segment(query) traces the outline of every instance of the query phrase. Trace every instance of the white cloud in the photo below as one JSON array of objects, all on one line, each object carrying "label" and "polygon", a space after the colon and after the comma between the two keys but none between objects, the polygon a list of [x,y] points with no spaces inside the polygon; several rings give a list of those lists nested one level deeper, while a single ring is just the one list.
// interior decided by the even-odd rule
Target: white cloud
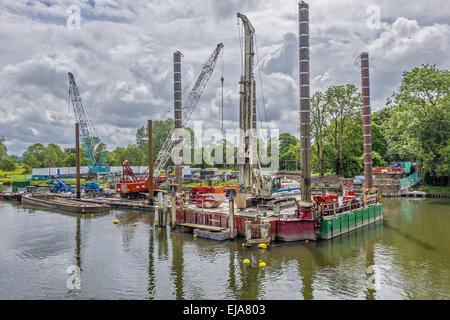
[{"label": "white cloud", "polygon": [[[297,1],[223,1],[209,0],[175,1],[61,0],[46,1],[4,0],[0,7],[0,135],[5,136],[10,153],[21,154],[27,146],[35,142],[56,143],[66,146],[73,144],[73,113],[67,110],[68,86],[67,72],[73,72],[90,116],[95,124],[97,133],[110,149],[134,142],[136,129],[146,123],[147,119],[158,120],[166,107],[173,103],[172,55],[175,50],[183,51],[183,82],[188,81],[219,42],[223,42],[225,63],[224,120],[225,129],[238,127],[239,79],[241,68],[236,21],[236,12],[246,13],[255,28],[256,32],[266,106],[270,127],[293,133],[298,132],[298,84]],[[340,1],[310,1],[311,33],[311,76],[312,90],[325,89],[328,85],[351,83],[360,86],[359,69],[353,62],[360,52],[368,50],[371,58],[372,105],[376,109],[382,106],[386,98],[398,87],[402,72],[424,63],[436,64],[441,68],[449,68],[449,2],[444,0],[424,1],[376,1],[381,10],[382,29],[368,30],[366,24],[366,9],[373,1]],[[205,120],[205,128],[220,128],[221,114],[221,93],[220,88],[221,64],[220,60],[195,113],[191,120]],[[78,5],[81,10],[81,30],[66,29],[67,8],[71,5]],[[259,82],[257,92],[261,120],[265,119]]]}]

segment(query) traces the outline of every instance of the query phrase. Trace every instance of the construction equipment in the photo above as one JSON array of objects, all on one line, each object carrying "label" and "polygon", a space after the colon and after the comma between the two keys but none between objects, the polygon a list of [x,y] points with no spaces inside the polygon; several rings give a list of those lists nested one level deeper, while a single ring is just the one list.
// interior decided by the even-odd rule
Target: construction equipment
[{"label": "construction equipment", "polygon": [[83,189],[85,193],[92,193],[101,192],[101,191],[100,187],[99,182],[90,182],[83,184],[81,187],[82,191]]},{"label": "construction equipment", "polygon": [[[123,170],[122,173],[122,177],[119,183],[116,184],[116,193],[120,194],[122,198],[128,198],[132,199],[139,198],[145,198],[145,193],[148,193],[149,185],[149,180],[148,167],[143,174],[139,175],[135,174],[130,166],[127,160],[122,165]],[[168,177],[165,175],[161,175],[156,177],[153,185],[153,189],[156,190],[160,184],[168,180]]]},{"label": "construction equipment", "polygon": [[53,182],[50,188],[50,192],[56,193],[57,192],[72,192],[72,188],[70,184],[68,184],[62,179],[57,179],[57,182]]},{"label": "construction equipment", "polygon": [[[183,109],[183,127],[185,127],[197,105],[206,86],[214,70],[220,51],[223,47],[223,43],[219,43],[213,52],[203,66],[189,94]],[[127,161],[123,165],[123,171],[122,180],[116,184],[116,192],[122,195],[121,197],[135,198],[136,197],[142,197],[142,193],[148,192],[149,178],[147,170],[142,177],[137,177],[133,172]],[[158,184],[168,179],[167,176],[163,176],[162,172],[168,161],[173,151],[175,145],[174,132],[175,134],[174,127],[172,127],[157,156],[154,166],[154,189],[156,189]]]},{"label": "construction equipment", "polygon": [[76,120],[80,126],[80,134],[83,146],[83,151],[89,170],[89,178],[96,177],[98,173],[108,174],[111,167],[103,165],[103,160],[105,155],[103,151],[101,151],[98,160],[95,159],[94,148],[94,136],[91,134],[96,132],[89,120],[85,111],[79,91],[73,75],[70,71],[68,74],[69,80],[69,94]]},{"label": "construction equipment", "polygon": [[254,58],[255,54],[254,39],[255,30],[249,20],[245,15],[238,13],[237,16],[242,22],[244,31],[244,54],[243,73],[239,81],[240,87],[240,126],[241,132],[240,143],[241,147],[238,153],[238,162],[240,191],[237,196],[238,209],[244,209],[247,205],[247,200],[250,196],[252,203],[257,203],[261,205],[266,205],[271,207],[276,204],[295,204],[295,197],[275,197],[274,192],[281,188],[281,179],[277,177],[263,176],[257,152],[256,125],[256,87],[254,73]]},{"label": "construction equipment", "polygon": [[[219,43],[204,65],[203,64],[202,69],[183,107],[183,113],[182,117],[183,121],[183,128],[187,125],[191,116],[199,101],[204,90],[214,70],[220,51],[223,47],[223,43]],[[172,128],[162,147],[157,156],[154,173],[155,177],[160,175],[172,153],[175,144],[174,133],[174,128]]]}]

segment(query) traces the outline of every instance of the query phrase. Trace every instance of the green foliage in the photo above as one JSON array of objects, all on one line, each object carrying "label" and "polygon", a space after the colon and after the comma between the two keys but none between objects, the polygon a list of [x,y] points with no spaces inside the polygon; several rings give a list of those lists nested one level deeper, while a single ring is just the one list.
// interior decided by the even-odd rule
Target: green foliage
[{"label": "green foliage", "polygon": [[288,133],[283,133],[278,136],[279,142],[279,166],[280,170],[286,170],[290,168],[294,167],[294,164],[287,163],[287,161],[293,161],[297,160],[297,167],[300,168],[300,158],[299,153],[295,152],[300,149],[300,144],[299,140],[295,137]]},{"label": "green foliage", "polygon": [[0,160],[7,156],[7,149],[5,145],[4,144],[5,139],[4,138],[3,136],[0,136]]},{"label": "green foliage", "polygon": [[450,142],[450,99],[449,95],[450,85],[450,72],[446,70],[439,70],[434,66],[424,65],[420,68],[415,68],[411,71],[404,73],[401,86],[388,102],[391,114],[385,125],[385,131],[387,143],[387,151],[397,159],[401,160],[420,161],[424,173],[428,182],[435,184],[440,177],[448,179],[450,174],[449,167],[450,160],[449,156]]},{"label": "green foliage", "polygon": [[[450,71],[440,70],[434,66],[424,65],[404,73],[401,85],[387,102],[387,107],[372,113],[372,132],[373,166],[384,166],[391,161],[418,161],[421,165],[421,174],[429,184],[447,183],[450,175],[450,101],[449,97],[450,83]],[[324,91],[316,91],[311,98],[311,164],[313,172],[321,174],[332,173],[349,177],[361,174],[363,170],[363,145],[361,111],[361,96],[353,84],[331,86]],[[126,159],[133,165],[147,166],[148,162],[147,125],[137,129],[136,143],[110,151],[106,150],[106,145],[97,138],[93,138],[92,143],[95,147],[95,156],[97,159],[102,151],[105,155],[104,161],[112,166],[121,166]],[[28,172],[32,172],[29,168],[67,166],[75,167],[75,154],[70,148],[63,151],[55,144],[44,145],[37,143],[27,148],[22,157],[22,163]],[[202,163],[195,165],[203,168],[213,166],[212,161],[215,157],[218,148],[223,148],[223,162],[225,163],[227,151],[232,153],[236,162],[237,147],[225,140],[205,147],[197,145],[192,129],[186,128],[191,135],[190,141],[183,141],[192,147],[191,160],[194,160],[194,149],[201,153]],[[279,170],[293,170],[294,164],[288,163],[286,169],[286,161],[296,160],[300,167],[300,140],[287,132],[279,135]],[[153,122],[153,159],[155,159],[173,126],[173,119]],[[15,156],[8,156],[3,137],[0,137],[0,165],[11,167],[20,160]],[[223,169],[232,169],[233,165],[213,165]],[[81,156],[81,166],[87,165],[82,151]],[[270,157],[271,149],[270,143],[266,148]],[[172,165],[170,159],[168,165]]]},{"label": "green foliage", "polygon": [[450,194],[450,187],[448,186],[422,186],[417,189],[420,191],[426,192],[428,194]]},{"label": "green foliage", "polygon": [[17,167],[15,162],[6,157],[1,160],[0,161],[0,170],[7,171],[15,171]]}]

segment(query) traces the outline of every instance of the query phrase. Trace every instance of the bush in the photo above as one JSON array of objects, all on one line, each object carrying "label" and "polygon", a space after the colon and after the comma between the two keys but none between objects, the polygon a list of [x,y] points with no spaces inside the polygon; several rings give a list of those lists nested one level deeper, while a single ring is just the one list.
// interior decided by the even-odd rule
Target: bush
[{"label": "bush", "polygon": [[32,167],[27,165],[25,165],[24,168],[25,169],[23,173],[26,174],[31,174],[32,172]]},{"label": "bush", "polygon": [[0,161],[0,170],[7,171],[15,171],[17,166],[16,163],[7,158],[6,158]]}]

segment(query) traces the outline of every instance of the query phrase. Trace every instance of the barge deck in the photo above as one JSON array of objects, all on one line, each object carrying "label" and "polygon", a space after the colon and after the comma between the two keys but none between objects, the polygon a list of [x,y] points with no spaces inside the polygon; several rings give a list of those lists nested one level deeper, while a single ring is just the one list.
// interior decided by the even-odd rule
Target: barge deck
[{"label": "barge deck", "polygon": [[109,206],[102,204],[103,205],[97,204],[89,203],[67,199],[48,194],[35,194],[31,195],[24,195],[22,198],[22,204],[29,205],[44,207],[48,208],[57,209],[68,212],[87,214],[98,213],[104,212],[109,210]]}]

